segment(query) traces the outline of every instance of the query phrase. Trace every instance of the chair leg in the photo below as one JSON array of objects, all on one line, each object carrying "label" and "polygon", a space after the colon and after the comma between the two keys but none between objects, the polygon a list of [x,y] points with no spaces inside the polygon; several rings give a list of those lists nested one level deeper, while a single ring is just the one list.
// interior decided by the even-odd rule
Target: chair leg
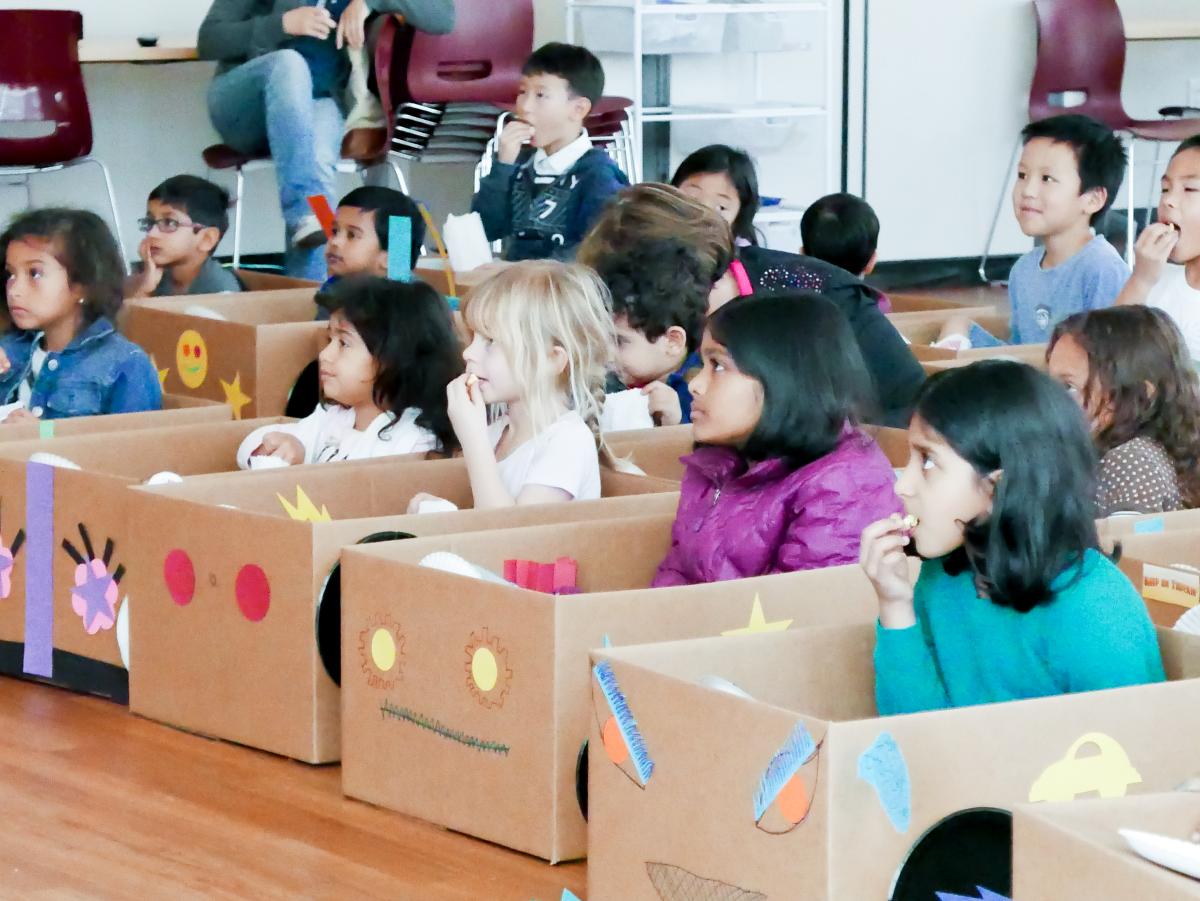
[{"label": "chair leg", "polygon": [[104,180],[113,221],[116,240],[121,252],[122,263],[127,276],[130,272],[130,268],[123,240],[123,233],[120,216],[118,211],[115,192],[111,178],[107,168],[100,159],[93,157],[85,157],[83,161],[91,162],[98,166],[101,171]]},{"label": "chair leg", "polygon": [[1132,267],[1134,260],[1134,246],[1136,235],[1136,226],[1134,196],[1134,181],[1135,163],[1134,152],[1136,144],[1136,139],[1131,133],[1129,137],[1128,158],[1126,177],[1126,199],[1128,204],[1126,227],[1126,244],[1124,257],[1128,265]]},{"label": "chair leg", "polygon": [[389,165],[395,177],[400,190],[404,194],[409,195],[409,189],[402,169],[398,161],[389,153],[386,157],[386,164]]},{"label": "chair leg", "polygon": [[236,178],[233,247],[233,270],[240,268],[240,257],[244,184],[244,174],[240,166],[235,169]]},{"label": "chair leg", "polygon": [[26,209],[32,209],[34,205],[33,201],[32,180],[31,175],[27,174],[24,176],[24,180],[26,199]]},{"label": "chair leg", "polygon": [[1003,207],[1005,199],[1009,192],[1009,177],[1019,157],[1020,150],[1022,146],[1022,141],[1020,137],[1015,144],[1005,173],[986,241],[980,261],[978,272],[981,281],[986,284],[988,280],[986,273],[986,265],[989,259],[990,251]]},{"label": "chair leg", "polygon": [[1147,209],[1144,227],[1148,226],[1155,221],[1157,204],[1156,195],[1158,188],[1159,178],[1157,174],[1160,162],[1161,152],[1163,142],[1155,140],[1154,145],[1155,150],[1150,175],[1150,183],[1147,200]]}]

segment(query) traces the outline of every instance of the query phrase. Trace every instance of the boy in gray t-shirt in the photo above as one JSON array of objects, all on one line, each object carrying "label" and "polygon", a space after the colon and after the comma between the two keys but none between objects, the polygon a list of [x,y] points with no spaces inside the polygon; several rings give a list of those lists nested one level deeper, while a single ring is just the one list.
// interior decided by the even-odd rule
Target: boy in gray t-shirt
[{"label": "boy in gray t-shirt", "polygon": [[[1028,344],[1048,342],[1055,325],[1070,314],[1112,305],[1129,276],[1129,268],[1107,241],[1093,231],[1102,221],[1123,180],[1126,163],[1125,149],[1110,128],[1090,117],[1070,113],[1030,123],[1022,132],[1024,143],[1012,196],[1013,210],[1023,233],[1042,243],[1018,259],[1010,273],[1011,332],[1009,343]],[[948,346],[964,346],[964,334],[972,346],[995,346],[1003,343],[975,324],[960,319],[946,323],[941,336]]]}]

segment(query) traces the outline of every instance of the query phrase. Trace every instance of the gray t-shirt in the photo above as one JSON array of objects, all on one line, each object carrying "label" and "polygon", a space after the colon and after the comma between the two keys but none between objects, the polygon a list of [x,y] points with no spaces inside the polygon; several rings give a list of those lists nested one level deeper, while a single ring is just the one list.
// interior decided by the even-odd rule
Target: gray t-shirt
[{"label": "gray t-shirt", "polygon": [[[243,288],[231,270],[227,270],[210,256],[201,267],[196,278],[184,293],[188,295],[208,294],[228,292],[241,292]],[[166,269],[153,296],[176,296],[180,294],[175,288],[170,269]]]}]

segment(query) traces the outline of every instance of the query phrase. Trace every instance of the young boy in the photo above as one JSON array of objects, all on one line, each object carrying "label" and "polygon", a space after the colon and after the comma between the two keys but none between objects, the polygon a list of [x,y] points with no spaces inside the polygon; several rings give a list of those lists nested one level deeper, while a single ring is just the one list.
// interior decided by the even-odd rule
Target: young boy
[{"label": "young boy", "polygon": [[1184,336],[1193,361],[1200,361],[1200,136],[1193,136],[1179,145],[1162,179],[1162,191],[1156,222],[1145,229],[1135,245],[1135,263],[1132,275],[1118,299],[1119,304],[1143,303],[1162,309],[1170,315]]},{"label": "young boy", "polygon": [[701,366],[697,350],[702,334],[710,286],[696,252],[680,241],[668,238],[647,241],[622,254],[599,261],[598,272],[613,296],[613,318],[617,336],[617,375],[627,388],[639,388],[647,395],[649,411],[658,426],[690,423],[691,399],[688,382]]},{"label": "young boy", "polygon": [[138,247],[143,269],[126,280],[126,297],[172,296],[242,291],[241,286],[233,273],[223,267],[211,256],[228,227],[229,195],[224,189],[204,179],[190,175],[178,175],[168,179],[153,189],[148,198],[146,216],[138,222],[146,236]]},{"label": "young boy", "polygon": [[598,59],[584,47],[552,42],[535,51],[524,65],[513,118],[502,131],[494,165],[472,201],[472,210],[480,214],[488,240],[507,238],[504,259],[512,261],[541,258],[572,259],[576,248],[609,198],[629,182],[605,152],[592,146],[583,124],[604,89],[604,72]]},{"label": "young boy", "polygon": [[[827,262],[863,279],[872,273],[877,261],[877,248],[880,226],[876,213],[864,199],[848,193],[834,193],[818,199],[804,213],[800,224],[802,243],[800,254]],[[893,310],[887,296],[878,291],[878,302],[882,312],[889,313]]]},{"label": "young boy", "polygon": [[[1022,132],[1024,143],[1012,196],[1013,210],[1023,233],[1043,243],[1019,258],[1010,272],[1011,344],[1046,343],[1057,323],[1073,313],[1111,306],[1130,275],[1128,266],[1102,236],[1094,233],[1116,196],[1124,176],[1127,157],[1119,139],[1108,127],[1084,115],[1066,114],[1030,123]],[[989,346],[1002,343],[977,326],[970,326],[970,345]],[[962,332],[962,324],[951,322],[943,330],[943,339]]]}]

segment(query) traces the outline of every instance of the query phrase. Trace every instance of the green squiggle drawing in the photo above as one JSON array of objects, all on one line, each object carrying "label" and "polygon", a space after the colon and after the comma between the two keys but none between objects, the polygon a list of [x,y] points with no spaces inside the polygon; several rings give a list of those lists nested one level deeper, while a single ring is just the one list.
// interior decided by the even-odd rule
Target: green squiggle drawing
[{"label": "green squiggle drawing", "polygon": [[504,755],[509,753],[510,747],[505,744],[484,740],[445,726],[437,720],[415,712],[407,708],[394,705],[389,701],[385,701],[380,707],[381,715],[384,719],[389,718],[406,721],[442,737],[476,750]]}]

